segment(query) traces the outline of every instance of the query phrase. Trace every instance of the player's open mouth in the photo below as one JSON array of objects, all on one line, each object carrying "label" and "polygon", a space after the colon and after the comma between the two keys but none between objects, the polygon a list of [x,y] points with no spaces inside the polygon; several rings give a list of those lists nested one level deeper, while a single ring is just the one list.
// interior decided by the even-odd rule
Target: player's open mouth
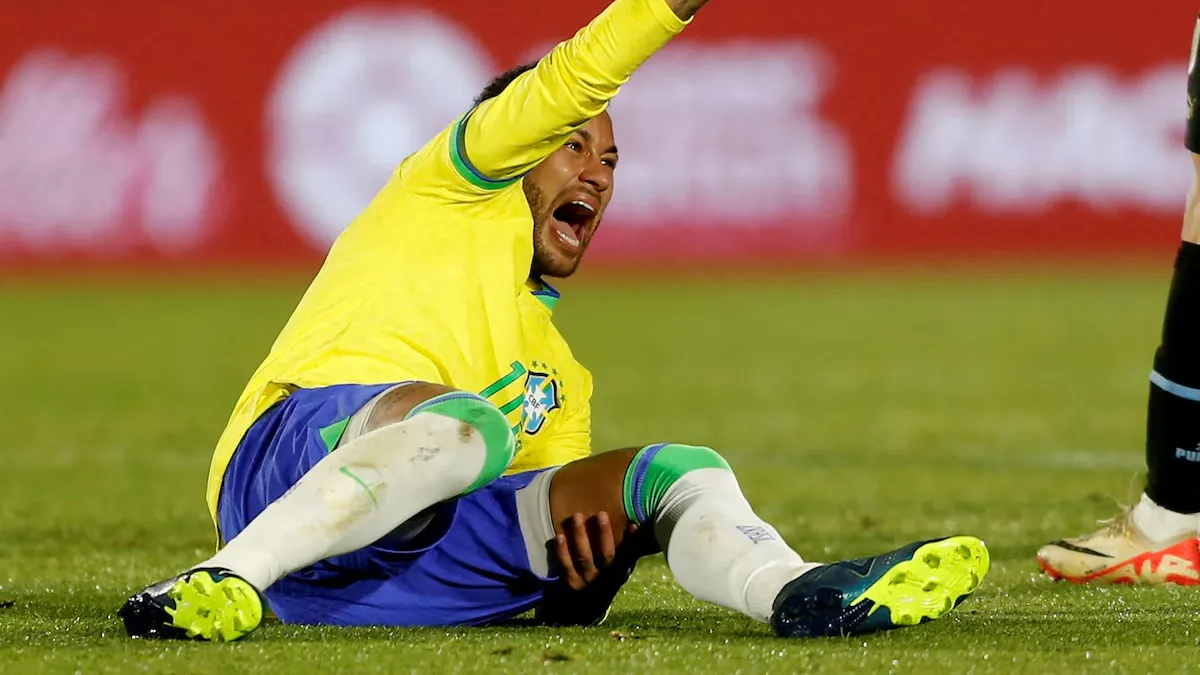
[{"label": "player's open mouth", "polygon": [[552,214],[554,233],[559,242],[566,248],[570,250],[579,250],[588,226],[596,215],[596,207],[584,200],[574,200],[556,208]]}]

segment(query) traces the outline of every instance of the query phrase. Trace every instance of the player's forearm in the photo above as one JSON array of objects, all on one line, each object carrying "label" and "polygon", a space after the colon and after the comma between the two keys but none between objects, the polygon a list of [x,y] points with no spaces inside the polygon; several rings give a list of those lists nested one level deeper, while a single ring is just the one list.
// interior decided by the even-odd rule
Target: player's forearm
[{"label": "player's forearm", "polygon": [[503,94],[484,104],[467,120],[463,134],[465,155],[474,168],[489,178],[502,179],[522,174],[558,148],[574,130],[603,112],[608,103],[636,69],[684,28],[685,22],[681,17],[693,12],[707,0],[615,0],[606,10],[571,39],[559,45],[530,72],[515,81]]}]

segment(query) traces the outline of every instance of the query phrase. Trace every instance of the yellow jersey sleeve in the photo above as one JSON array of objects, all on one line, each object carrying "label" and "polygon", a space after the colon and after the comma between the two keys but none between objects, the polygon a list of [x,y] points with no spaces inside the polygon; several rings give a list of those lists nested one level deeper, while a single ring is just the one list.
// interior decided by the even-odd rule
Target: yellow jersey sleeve
[{"label": "yellow jersey sleeve", "polygon": [[504,92],[467,113],[450,128],[448,142],[449,158],[455,173],[477,192],[486,193],[509,186],[562,145],[573,132],[601,113],[634,71],[687,25],[675,15],[664,0],[617,0],[571,39],[556,46],[534,69],[519,76]]}]

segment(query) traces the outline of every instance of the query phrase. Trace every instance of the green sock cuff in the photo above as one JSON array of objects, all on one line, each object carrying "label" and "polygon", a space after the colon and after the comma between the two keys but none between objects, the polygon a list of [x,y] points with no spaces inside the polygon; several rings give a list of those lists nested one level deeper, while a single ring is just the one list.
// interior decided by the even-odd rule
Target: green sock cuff
[{"label": "green sock cuff", "polygon": [[715,451],[707,447],[676,444],[657,444],[644,447],[635,455],[626,472],[623,485],[623,498],[626,515],[633,522],[644,524],[653,518],[661,501],[671,486],[690,471],[709,468],[730,470],[728,463]]},{"label": "green sock cuff", "polygon": [[406,416],[406,420],[422,413],[433,413],[458,420],[476,429],[485,441],[485,461],[477,479],[463,494],[469,493],[499,478],[512,462],[515,452],[515,436],[504,415],[496,406],[479,396],[465,392],[451,392],[430,398],[414,407]]}]

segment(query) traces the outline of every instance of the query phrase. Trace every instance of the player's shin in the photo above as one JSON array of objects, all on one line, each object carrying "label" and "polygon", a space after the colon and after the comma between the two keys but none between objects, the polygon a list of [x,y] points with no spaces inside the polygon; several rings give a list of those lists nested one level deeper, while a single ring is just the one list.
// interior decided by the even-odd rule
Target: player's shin
[{"label": "player's shin", "polygon": [[514,438],[502,413],[487,401],[467,393],[452,393],[433,398],[415,408],[404,421],[372,431],[336,449],[312,467],[285,495],[270,505],[216,555],[199,566],[229,569],[262,591],[287,574],[324,559],[354,551],[374,543],[429,506],[468,492],[497,478],[513,460]]},{"label": "player's shin", "polygon": [[632,521],[653,525],[657,540],[665,552],[668,564],[680,586],[697,598],[729,608],[765,623],[771,619],[772,605],[785,585],[817,564],[807,563],[784,542],[776,530],[756,515],[744,497],[728,464],[715,452],[708,448],[670,444],[650,446],[637,453],[626,474],[624,488],[626,513]]},{"label": "player's shin", "polygon": [[1152,372],[1147,422],[1146,453],[1148,472],[1146,499],[1134,509],[1133,518],[1138,527],[1152,539],[1161,541],[1188,534],[1195,534],[1200,524],[1200,516],[1182,517],[1178,514],[1200,514],[1200,244],[1184,241],[1179,251],[1167,303],[1161,344],[1156,353]]}]

